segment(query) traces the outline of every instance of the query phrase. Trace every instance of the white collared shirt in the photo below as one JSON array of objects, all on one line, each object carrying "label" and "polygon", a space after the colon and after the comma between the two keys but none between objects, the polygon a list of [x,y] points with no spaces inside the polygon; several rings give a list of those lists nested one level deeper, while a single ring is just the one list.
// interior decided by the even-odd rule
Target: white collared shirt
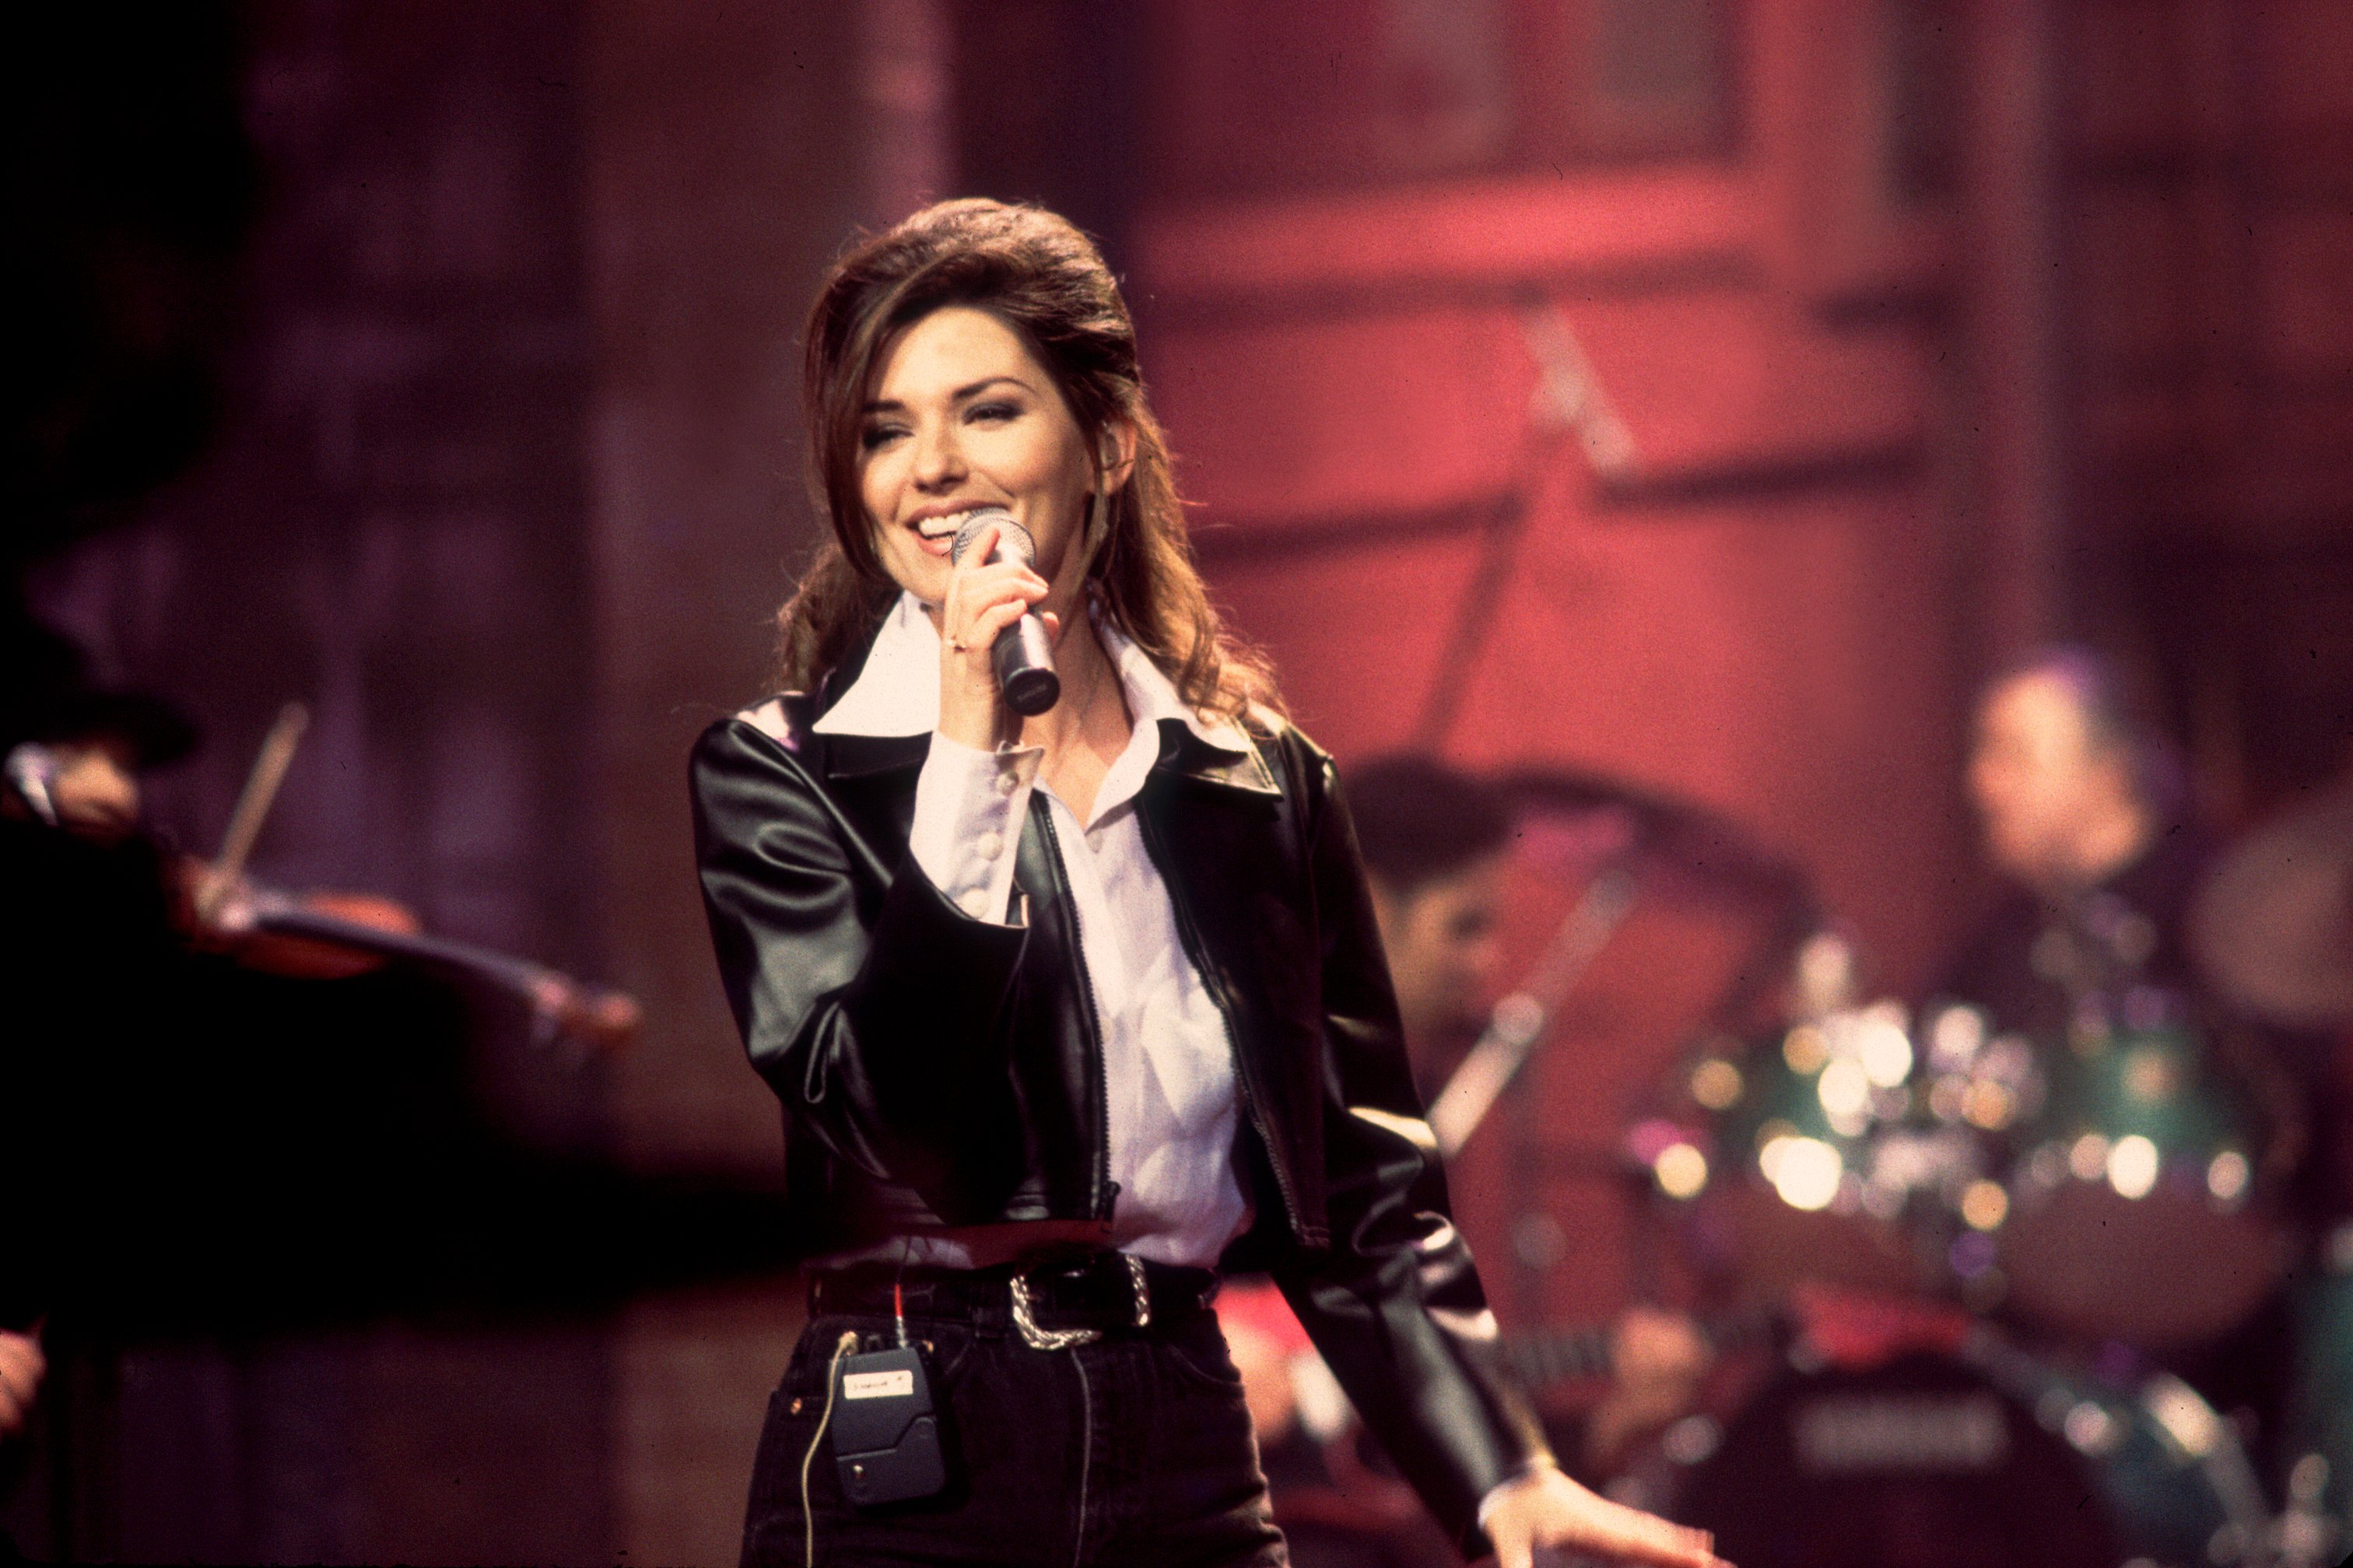
[{"label": "white collared shirt", "polygon": [[[1129,743],[1105,773],[1086,821],[1038,779],[1042,747],[978,751],[938,734],[940,639],[919,599],[903,593],[878,635],[857,682],[813,726],[818,733],[932,737],[918,783],[910,846],[916,865],[972,919],[1008,921],[1017,848],[1033,794],[1043,793],[1071,897],[1103,1044],[1109,1105],[1109,1169],[1117,1188],[1113,1245],[1151,1261],[1211,1266],[1250,1213],[1233,1163],[1237,1108],[1232,1047],[1220,1012],[1181,944],[1168,892],[1145,846],[1134,802],[1159,754],[1162,719],[1177,718],[1210,747],[1247,754],[1250,742],[1232,722],[1205,723],[1145,653],[1108,624],[1096,623],[1134,722]],[[921,1263],[970,1264],[951,1243],[917,1241],[905,1255]]]}]

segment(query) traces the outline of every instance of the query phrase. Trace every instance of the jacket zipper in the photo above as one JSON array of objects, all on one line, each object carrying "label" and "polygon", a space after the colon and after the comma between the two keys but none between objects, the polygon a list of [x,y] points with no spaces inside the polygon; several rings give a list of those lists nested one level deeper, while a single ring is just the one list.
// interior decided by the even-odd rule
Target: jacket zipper
[{"label": "jacket zipper", "polygon": [[1162,881],[1176,916],[1180,940],[1219,1012],[1227,1040],[1241,1103],[1264,1151],[1294,1238],[1304,1240],[1299,1203],[1282,1157],[1271,1137],[1242,1051],[1222,981],[1206,959],[1187,906],[1174,878],[1166,871],[1167,858],[1156,827],[1147,812],[1138,811],[1138,819],[1155,859],[1162,868]]},{"label": "jacket zipper", "polygon": [[1108,1223],[1114,1217],[1110,1211],[1115,1203],[1116,1189],[1110,1180],[1109,1133],[1109,1102],[1106,1059],[1102,1036],[1101,1015],[1084,952],[1082,917],[1051,818],[1051,804],[1048,801],[1039,814],[1039,822],[1054,862],[1054,869],[1071,924],[1074,964],[1078,972],[1086,1010],[1086,1022],[1096,1069],[1098,1121],[1096,1147],[1097,1207],[1103,1211],[1097,1217]]}]

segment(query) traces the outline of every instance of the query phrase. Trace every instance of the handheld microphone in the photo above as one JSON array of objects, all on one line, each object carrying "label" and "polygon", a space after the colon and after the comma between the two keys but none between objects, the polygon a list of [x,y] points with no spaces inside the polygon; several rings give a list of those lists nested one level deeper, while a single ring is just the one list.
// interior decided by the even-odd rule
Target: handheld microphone
[{"label": "handheld microphone", "polygon": [[[1053,666],[1050,643],[1041,620],[1032,611],[1025,611],[1019,620],[998,634],[992,648],[992,664],[1008,705],[1022,716],[1035,716],[1050,709],[1060,698],[1060,679]],[[987,564],[1016,562],[1028,567],[1035,562],[1035,540],[1003,507],[990,506],[976,510],[959,529],[951,546],[951,560],[959,565],[979,532],[992,524],[998,530]]]}]

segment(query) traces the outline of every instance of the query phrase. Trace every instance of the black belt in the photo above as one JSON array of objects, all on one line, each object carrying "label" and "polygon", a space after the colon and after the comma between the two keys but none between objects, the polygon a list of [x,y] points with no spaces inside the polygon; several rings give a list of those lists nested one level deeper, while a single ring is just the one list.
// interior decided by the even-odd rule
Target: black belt
[{"label": "black belt", "polygon": [[1218,1290],[1218,1276],[1210,1269],[1164,1265],[1111,1250],[1053,1254],[1017,1263],[977,1269],[868,1264],[811,1276],[809,1313],[891,1317],[902,1306],[906,1318],[965,1322],[984,1330],[1011,1329],[1037,1349],[1059,1349],[1100,1339],[1103,1334],[1176,1321],[1208,1309]]}]

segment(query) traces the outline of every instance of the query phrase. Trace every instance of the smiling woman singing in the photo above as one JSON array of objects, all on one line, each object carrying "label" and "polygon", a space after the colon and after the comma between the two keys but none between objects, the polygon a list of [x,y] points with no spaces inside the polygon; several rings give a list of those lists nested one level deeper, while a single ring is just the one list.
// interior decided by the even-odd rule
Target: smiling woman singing
[{"label": "smiling woman singing", "polygon": [[[1283,719],[1267,667],[1225,638],[1190,562],[1164,439],[1145,401],[1130,317],[1101,256],[1070,224],[1037,209],[975,200],[936,205],[851,250],[827,280],[807,325],[805,387],[813,469],[833,537],[782,613],[786,693],[708,730],[692,760],[699,859],[720,965],[749,1054],[785,1107],[788,1188],[808,1255],[812,1319],[770,1407],[752,1483],[745,1563],[1282,1563],[1239,1382],[1208,1308],[1221,1265],[1269,1269],[1369,1424],[1440,1518],[1468,1544],[1483,1531],[1511,1566],[1547,1542],[1667,1563],[1710,1563],[1705,1539],[1593,1496],[1562,1476],[1481,1366],[1477,1339],[1493,1329],[1429,1154],[1363,875],[1330,759]],[[1050,637],[1060,701],[1033,718],[1009,710],[990,663],[995,639],[1028,613]],[[991,556],[1017,526],[1031,549]]]}]

